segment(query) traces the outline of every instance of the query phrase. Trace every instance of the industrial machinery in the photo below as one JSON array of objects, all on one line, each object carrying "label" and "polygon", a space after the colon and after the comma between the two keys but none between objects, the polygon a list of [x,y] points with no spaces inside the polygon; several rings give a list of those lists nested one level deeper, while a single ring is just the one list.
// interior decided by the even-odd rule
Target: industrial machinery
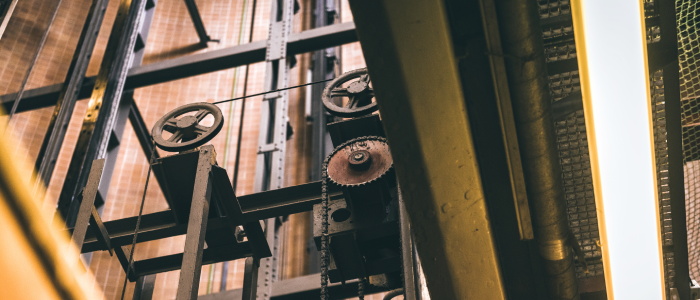
[{"label": "industrial machinery", "polygon": [[[93,163],[88,182],[83,191],[76,226],[72,229],[74,241],[82,253],[105,250],[115,253],[130,281],[143,280],[144,276],[181,269],[177,299],[196,299],[202,265],[246,258],[243,299],[255,299],[257,292],[257,270],[261,259],[272,256],[273,250],[263,220],[311,210],[314,214],[314,238],[317,248],[322,251],[322,296],[328,297],[328,278],[333,283],[357,280],[358,293],[394,290],[394,294],[402,294],[407,281],[413,287],[413,249],[407,222],[400,212],[401,202],[391,156],[379,116],[373,113],[377,108],[369,77],[365,68],[345,73],[329,84],[324,93],[323,101],[328,111],[335,116],[352,118],[327,124],[335,148],[325,161],[322,181],[248,195],[242,198],[237,198],[226,170],[217,165],[214,146],[206,145],[223,127],[223,115],[216,105],[208,103],[193,103],[181,106],[167,113],[152,128],[153,143],[159,148],[176,154],[158,158],[154,147],[150,166],[161,183],[170,210],[133,217],[102,223],[94,205],[105,159],[97,160]],[[166,238],[186,234],[184,253],[133,261],[133,256],[137,243]],[[206,118],[213,119],[207,127],[203,122]]]},{"label": "industrial machinery", "polygon": [[[341,75],[327,86],[323,94],[323,102],[328,112],[337,117],[353,118],[327,124],[335,148],[328,156],[323,165],[323,190],[322,203],[314,206],[314,236],[317,248],[321,251],[322,267],[322,296],[326,297],[324,287],[328,278],[332,282],[342,282],[352,279],[360,279],[359,297],[363,297],[363,284],[368,277],[370,284],[381,285],[392,289],[401,287],[401,242],[399,220],[399,195],[391,157],[379,116],[373,113],[377,108],[367,69],[358,69]],[[343,199],[329,199],[326,194],[327,184],[341,187]]]},{"label": "industrial machinery", "polygon": [[[116,253],[128,279],[132,282],[147,275],[181,269],[178,290],[178,299],[196,299],[202,265],[248,257],[257,264],[258,260],[272,255],[259,220],[249,220],[243,217],[242,211],[226,171],[217,165],[214,146],[204,144],[212,139],[223,126],[223,115],[217,106],[206,103],[193,103],[176,108],[164,115],[153,127],[152,136],[156,145],[164,150],[179,153],[152,160],[151,166],[156,173],[161,174],[165,184],[165,197],[171,209],[163,212],[142,216],[143,202],[139,216],[102,223],[93,206],[105,160],[97,160],[93,165],[88,183],[82,193],[83,197],[76,225],[73,229],[73,239],[82,252],[105,250]],[[185,248],[183,253],[133,261],[133,255],[136,243],[166,238],[186,234]],[[212,126],[204,126],[200,122],[211,114],[214,119]],[[246,242],[238,238],[243,235],[247,238]],[[131,250],[122,245],[131,244]],[[255,287],[249,292],[255,295]]]}]

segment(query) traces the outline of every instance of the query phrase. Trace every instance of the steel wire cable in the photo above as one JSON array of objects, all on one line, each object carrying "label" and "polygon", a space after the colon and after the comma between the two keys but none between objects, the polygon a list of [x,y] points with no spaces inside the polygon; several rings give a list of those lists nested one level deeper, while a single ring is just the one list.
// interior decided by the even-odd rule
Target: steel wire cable
[{"label": "steel wire cable", "polygon": [[156,150],[155,142],[152,138],[152,147],[153,149],[149,158],[149,165],[143,194],[139,212],[136,223],[134,233],[129,259],[126,270],[125,274],[125,278],[121,295],[121,300],[123,300],[129,276],[133,262],[138,233],[143,212],[147,190],[149,184],[151,171],[152,171],[152,166],[154,162],[154,158]]},{"label": "steel wire cable", "polygon": [[53,13],[49,19],[47,27],[41,38],[24,78],[20,89],[17,93],[10,111],[8,114],[8,123],[10,119],[11,120],[17,109],[20,101],[25,91],[28,81],[33,69],[37,62],[39,56],[43,48],[53,23],[56,17],[61,4],[63,0],[58,0],[55,6]]},{"label": "steel wire cable", "polygon": [[336,79],[335,78],[313,82],[299,85],[295,86],[278,89],[260,93],[244,96],[239,97],[231,99],[223,100],[211,103],[214,104],[219,104],[237,100],[249,98],[258,96],[277,92],[306,86],[321,83],[327,82]]}]

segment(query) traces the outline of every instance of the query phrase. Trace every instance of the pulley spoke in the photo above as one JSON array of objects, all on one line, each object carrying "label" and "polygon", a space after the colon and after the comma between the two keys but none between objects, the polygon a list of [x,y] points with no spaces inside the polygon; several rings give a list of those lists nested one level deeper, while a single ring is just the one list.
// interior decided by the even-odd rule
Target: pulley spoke
[{"label": "pulley spoke", "polygon": [[171,142],[177,142],[182,139],[183,135],[183,132],[181,131],[177,131],[166,141]]},{"label": "pulley spoke", "polygon": [[351,95],[353,96],[350,96],[350,100],[348,102],[345,107],[348,108],[354,108],[356,107],[358,103],[357,103],[360,97],[355,95]]},{"label": "pulley spoke", "polygon": [[368,74],[364,74],[366,75],[362,75],[360,78],[360,80],[365,82],[368,83],[370,82],[370,78]]},{"label": "pulley spoke", "polygon": [[201,125],[196,125],[194,129],[194,131],[195,133],[204,134],[208,132],[211,128],[212,127],[209,127]]},{"label": "pulley spoke", "polygon": [[331,91],[331,97],[348,97],[349,95],[347,88],[336,88],[332,90]]},{"label": "pulley spoke", "polygon": [[202,120],[208,113],[209,115],[209,111],[205,109],[201,109],[195,114],[195,118],[196,118],[198,122]]},{"label": "pulley spoke", "polygon": [[168,131],[166,132],[174,133],[178,130],[177,126],[177,122],[178,120],[174,118],[171,118],[165,122],[163,126],[163,130]]}]

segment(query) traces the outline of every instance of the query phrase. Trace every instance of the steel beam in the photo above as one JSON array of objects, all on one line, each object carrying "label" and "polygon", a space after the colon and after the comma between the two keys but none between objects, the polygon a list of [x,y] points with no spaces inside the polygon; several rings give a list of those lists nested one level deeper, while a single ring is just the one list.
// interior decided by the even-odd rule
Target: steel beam
[{"label": "steel beam", "polygon": [[200,41],[200,46],[206,49],[208,41],[214,41],[207,34],[200,14],[196,4],[195,0],[184,0],[196,31],[199,37]]},{"label": "steel beam", "polygon": [[[284,182],[288,115],[288,91],[281,91],[264,95],[260,111],[260,125],[254,185],[254,191],[259,192],[283,188]],[[263,90],[269,91],[289,87],[289,71],[294,58],[288,49],[289,40],[292,30],[295,0],[280,0],[270,2],[270,23],[265,55],[266,69]],[[265,234],[273,256],[260,259],[258,268],[246,268],[247,277],[253,277],[252,271],[257,273],[255,297],[261,300],[270,300],[272,282],[278,281],[279,259],[279,230],[282,222],[275,217],[265,220]],[[249,296],[244,293],[244,297]]]},{"label": "steel beam", "polygon": [[76,219],[76,223],[72,235],[72,241],[78,249],[82,248],[89,225],[95,201],[102,176],[105,160],[101,159],[93,162],[86,187],[83,191],[83,196]]},{"label": "steel beam", "polygon": [[153,293],[155,285],[156,273],[152,275],[140,276],[136,283],[134,290],[134,295],[132,300],[152,300]]},{"label": "steel beam", "polygon": [[[310,117],[312,122],[311,131],[311,168],[309,172],[311,181],[321,180],[321,171],[323,162],[326,157],[333,149],[333,147],[328,130],[326,125],[333,117],[328,114],[322,103],[322,95],[325,85],[315,85],[308,88],[311,90],[310,101]],[[311,81],[315,82],[323,80],[331,79],[336,77],[336,69],[342,71],[340,60],[341,52],[339,47],[333,47],[316,51],[312,56],[311,70],[312,72]],[[314,28],[321,28],[333,24],[339,19],[341,6],[337,4],[335,0],[330,1],[315,1],[314,18]],[[314,272],[320,272],[320,253],[316,248],[313,239],[313,226],[309,226],[310,234],[307,242],[309,271]],[[314,216],[310,214],[309,219],[312,225]]]},{"label": "steel beam", "polygon": [[64,83],[60,85],[58,94],[56,94],[54,111],[52,115],[37,158],[35,168],[44,185],[48,186],[63,143],[79,92],[84,80],[87,69],[104,16],[108,2],[107,0],[93,0],[91,7],[79,38],[77,47],[68,70]]},{"label": "steel beam", "polygon": [[[257,41],[250,43],[167,60],[138,67],[134,67],[129,70],[124,88],[133,89],[223,70],[254,63],[265,61],[266,41]],[[291,34],[289,35],[286,55],[290,56],[344,44],[356,42],[355,26],[352,22],[348,22]],[[58,94],[63,84],[56,84],[26,91],[18,108],[17,112],[31,110],[55,105]],[[92,77],[87,77],[78,92],[78,99],[90,97],[96,78]],[[16,93],[0,96],[1,103],[8,109],[12,107]]]},{"label": "steel beam", "polygon": [[[661,36],[661,40],[657,43],[648,44],[649,72],[657,71],[651,67],[655,65],[663,70],[664,97],[666,138],[668,165],[668,191],[670,195],[672,239],[671,249],[664,249],[664,252],[672,252],[673,269],[665,269],[665,277],[674,281],[673,285],[678,293],[679,299],[691,299],[691,293],[689,280],[690,272],[689,267],[687,218],[686,209],[686,191],[684,183],[684,164],[682,122],[682,105],[679,74],[677,30],[676,24],[676,1],[670,0],[661,0],[655,3],[659,13]],[[652,56],[651,45],[657,45],[658,49],[656,56]],[[661,208],[661,220],[665,219],[664,215],[665,209]],[[654,138],[663,137],[663,134],[656,133]],[[667,259],[665,254],[663,263],[667,263]],[[661,140],[654,143],[662,143],[665,141]],[[672,282],[667,282],[669,289]],[[664,154],[657,154],[657,158],[662,155]],[[657,167],[661,164],[658,160]],[[663,191],[662,186],[658,188]]]},{"label": "steel beam", "polygon": [[191,206],[187,228],[186,238],[178,286],[176,300],[182,300],[197,299],[204,248],[204,241],[207,225],[213,183],[211,177],[211,172],[213,160],[216,156],[213,146],[207,145],[200,148]]},{"label": "steel beam", "polygon": [[81,187],[85,186],[88,171],[94,159],[104,158],[107,152],[114,124],[117,118],[126,74],[133,55],[133,51],[146,0],[122,0],[119,7],[119,11],[108,42],[107,47],[91,98],[68,170],[59,198],[58,211],[66,220],[68,227],[72,227],[77,206],[73,199]]},{"label": "steel beam", "polygon": [[[237,220],[234,224],[240,224],[303,212],[312,210],[313,206],[321,202],[320,195],[321,181],[264,192],[251,194],[238,197],[243,213],[241,220]],[[185,234],[187,227],[183,224],[178,224],[172,211],[167,210],[160,212],[142,215],[137,243]],[[109,234],[110,239],[113,246],[131,245],[137,217],[130,217],[122,219],[104,222],[104,226]],[[82,248],[82,253],[105,250],[95,235],[96,229],[91,226],[85,238],[85,242]],[[214,230],[230,226],[229,220],[225,217],[209,218],[207,230]],[[338,186],[330,186],[328,192],[330,199],[339,199],[343,193]]]},{"label": "steel beam", "polygon": [[6,28],[12,15],[18,1],[19,0],[1,0],[0,3],[0,39],[1,39]]},{"label": "steel beam", "polygon": [[389,1],[350,0],[350,3],[362,48],[376,93],[377,101],[391,150],[417,247],[432,299],[506,299],[493,233],[487,209],[471,131],[458,74],[443,2],[435,0]]},{"label": "steel beam", "polygon": [[[317,299],[320,292],[320,273],[293,278],[272,283],[270,299],[274,300],[296,300]],[[354,279],[341,283],[329,283],[329,288],[332,299],[343,299],[356,297],[358,288],[358,280]],[[216,300],[241,299],[242,289],[226,290],[219,293],[199,296],[199,300]],[[386,291],[386,289],[365,285],[365,295],[369,295]]]}]

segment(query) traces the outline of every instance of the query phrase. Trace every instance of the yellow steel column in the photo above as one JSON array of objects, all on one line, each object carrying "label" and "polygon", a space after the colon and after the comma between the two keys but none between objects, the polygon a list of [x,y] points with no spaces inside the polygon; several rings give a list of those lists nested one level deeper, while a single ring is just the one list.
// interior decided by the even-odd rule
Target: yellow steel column
[{"label": "yellow steel column", "polygon": [[351,0],[350,4],[392,153],[419,253],[432,299],[504,299],[505,295],[492,231],[487,210],[472,137],[451,43],[443,1],[437,0]]}]

